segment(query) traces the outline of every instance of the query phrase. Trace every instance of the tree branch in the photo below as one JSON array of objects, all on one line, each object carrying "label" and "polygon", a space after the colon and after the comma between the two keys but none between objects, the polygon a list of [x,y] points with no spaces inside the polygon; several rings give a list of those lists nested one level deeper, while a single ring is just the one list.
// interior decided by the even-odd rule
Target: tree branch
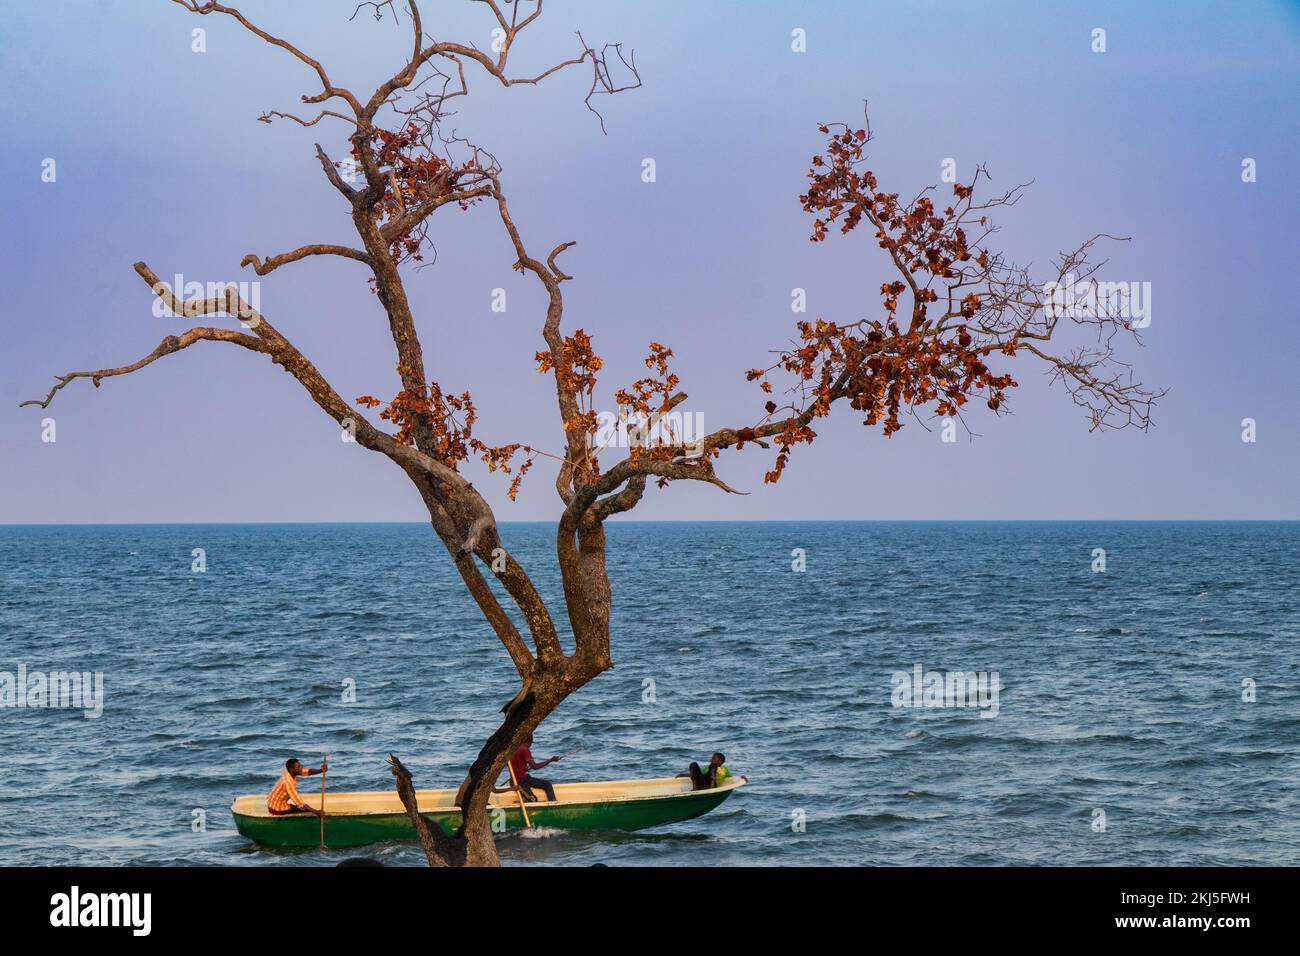
[{"label": "tree branch", "polygon": [[269,43],[285,50],[315,71],[322,86],[322,93],[310,97],[304,96],[302,102],[316,104],[337,97],[345,100],[360,120],[361,106],[353,94],[346,89],[334,86],[320,63],[289,42],[274,36],[254,25],[236,9],[214,2],[201,2],[197,0],[172,0],[188,11],[205,16],[215,12],[229,16],[238,21],[244,28]]},{"label": "tree branch", "polygon": [[267,352],[262,342],[253,336],[230,330],[208,327],[192,328],[179,336],[167,336],[150,354],[135,362],[124,366],[93,371],[72,372],[56,377],[57,383],[50,391],[44,400],[35,399],[22,402],[19,407],[34,405],[47,408],[58,391],[78,378],[90,378],[97,389],[102,379],[134,372],[165,356],[181,350],[199,341],[221,341],[236,344],[253,351]]},{"label": "tree branch", "polygon": [[388,761],[399,797],[414,828],[429,865],[436,867],[460,866],[464,864],[465,848],[463,842],[447,836],[438,824],[429,822],[419,811],[417,795],[410,772],[395,755],[389,754]]},{"label": "tree branch", "polygon": [[312,256],[322,256],[329,255],[350,258],[369,265],[371,260],[367,253],[345,246],[329,244],[312,244],[300,247],[292,251],[270,257],[264,263],[256,254],[248,254],[240,262],[241,267],[252,265],[257,275],[262,276],[266,275],[282,265]]},{"label": "tree branch", "polygon": [[333,162],[324,151],[318,142],[315,146],[317,157],[329,182],[351,203],[355,204],[362,192],[355,189],[345,181],[339,173]]}]

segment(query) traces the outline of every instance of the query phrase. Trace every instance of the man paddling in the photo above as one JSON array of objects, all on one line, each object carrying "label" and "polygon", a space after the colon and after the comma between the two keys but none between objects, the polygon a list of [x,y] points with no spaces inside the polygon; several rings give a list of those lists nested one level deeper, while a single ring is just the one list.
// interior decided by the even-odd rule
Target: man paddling
[{"label": "man paddling", "polygon": [[561,755],[539,762],[534,761],[530,747],[534,737],[530,734],[523,744],[519,747],[509,761],[510,767],[513,772],[513,780],[525,799],[535,802],[537,798],[530,788],[536,787],[544,791],[548,800],[554,802],[556,798],[553,784],[546,780],[532,776],[530,771],[543,768],[562,759]]},{"label": "man paddling", "polygon": [[303,768],[298,758],[290,758],[285,765],[285,769],[267,799],[267,809],[273,815],[284,815],[307,812],[320,816],[320,811],[304,804],[296,788],[295,778],[302,776],[310,776],[326,773],[327,763],[324,759],[319,769]]}]

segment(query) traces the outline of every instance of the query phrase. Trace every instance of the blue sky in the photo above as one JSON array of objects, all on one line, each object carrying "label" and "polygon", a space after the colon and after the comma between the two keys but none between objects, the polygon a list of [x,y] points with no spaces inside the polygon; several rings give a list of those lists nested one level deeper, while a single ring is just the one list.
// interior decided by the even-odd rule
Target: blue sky
[{"label": "blue sky", "polygon": [[[475,71],[456,125],[499,154],[514,217],[535,250],[569,240],[566,328],[585,327],[606,359],[604,396],[637,377],[648,341],[671,344],[691,409],[711,428],[754,421],[763,399],[742,376],[791,335],[790,289],[807,288],[809,313],[845,322],[874,314],[887,267],[865,233],[813,245],[797,199],[822,119],[856,121],[870,100],[874,167],[886,187],[907,195],[938,179],[942,160],[953,157],[963,180],[984,161],[1000,186],[1035,179],[1024,201],[1002,220],[1001,245],[1019,259],[1042,262],[1099,230],[1133,238],[1112,248],[1106,278],[1152,283],[1152,324],[1133,359],[1143,379],[1170,389],[1151,431],[1093,434],[1066,396],[1021,364],[1010,418],[973,417],[978,439],[948,444],[913,423],[888,440],[844,412],[832,416],[775,487],[760,482],[771,455],[752,448],[724,459],[719,470],[746,498],[681,484],[646,496],[637,519],[981,518],[1300,518],[1300,414],[1293,396],[1300,337],[1286,282],[1296,260],[1300,200],[1293,173],[1300,137],[1300,12],[1294,2],[1066,3],[667,2],[642,4],[553,0],[511,55],[521,73],[573,52],[573,30],[635,48],[645,87],[602,102],[608,136],[582,106],[583,76],[562,75],[540,88],[496,89]],[[316,81],[303,65],[219,17],[199,18],[164,0],[17,5],[0,24],[5,224],[0,247],[8,298],[0,363],[0,522],[424,520],[421,502],[391,462],[348,444],[293,380],[256,355],[206,342],[129,377],[68,386],[46,413],[17,403],[44,394],[54,373],[123,364],[147,354],[180,320],[157,318],[131,263],[142,258],[162,276],[248,280],[238,260],[351,237],[345,210],[311,157],[317,137],[338,152],[341,132],[254,121],[264,109],[292,109]],[[511,271],[512,254],[487,208],[435,217],[437,264],[407,277],[432,377],[476,395],[482,438],[559,447],[551,383],[534,370],[543,303],[533,283]],[[261,281],[261,311],[318,364],[344,396],[397,391],[385,320],[357,263],[318,259],[286,266]],[[407,36],[390,21],[349,20],[351,1],[244,0],[244,13],[322,59],[338,83],[367,92],[406,55]],[[560,504],[541,465],[511,505],[497,476],[476,478],[504,521],[554,518]],[[435,35],[490,44],[491,14],[477,3],[426,2]],[[207,52],[191,52],[191,29],[207,28]],[[1258,182],[1241,182],[1242,158],[1257,161]],[[1241,420],[1257,420],[1257,442],[1241,442]],[[57,442],[41,442],[43,417],[57,421]],[[490,311],[495,287],[507,289],[507,312]],[[57,160],[57,182],[41,182],[43,159]],[[1091,31],[1106,29],[1106,53],[1091,52]],[[656,160],[657,182],[641,182],[643,158]],[[807,53],[790,50],[794,28],[806,30]]]}]

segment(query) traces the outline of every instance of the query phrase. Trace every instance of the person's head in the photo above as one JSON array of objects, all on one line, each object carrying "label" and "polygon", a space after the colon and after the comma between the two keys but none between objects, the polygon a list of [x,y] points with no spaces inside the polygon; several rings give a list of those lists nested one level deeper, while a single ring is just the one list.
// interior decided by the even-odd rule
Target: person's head
[{"label": "person's head", "polygon": [[725,762],[725,756],[720,752],[714,752],[710,761],[710,765],[714,767],[722,766]]},{"label": "person's head", "polygon": [[525,738],[524,745],[531,745],[534,739],[532,732]]},{"label": "person's head", "polygon": [[291,758],[286,761],[285,768],[293,776],[301,775],[302,769],[300,761],[296,758]]}]

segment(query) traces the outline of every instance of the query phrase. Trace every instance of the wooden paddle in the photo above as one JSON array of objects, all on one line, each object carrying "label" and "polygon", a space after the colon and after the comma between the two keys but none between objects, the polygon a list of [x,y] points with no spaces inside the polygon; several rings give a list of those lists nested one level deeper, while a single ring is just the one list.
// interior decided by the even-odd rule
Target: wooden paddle
[{"label": "wooden paddle", "polygon": [[[323,851],[325,847],[325,806],[326,784],[326,773],[322,771],[321,791],[320,836],[320,847]],[[322,766],[327,766],[327,755],[323,753],[322,760]]]},{"label": "wooden paddle", "polygon": [[522,790],[517,779],[512,765],[508,761],[507,765],[512,783],[516,790],[519,799],[524,821],[527,828],[532,828],[531,821],[525,803],[525,799]]}]

